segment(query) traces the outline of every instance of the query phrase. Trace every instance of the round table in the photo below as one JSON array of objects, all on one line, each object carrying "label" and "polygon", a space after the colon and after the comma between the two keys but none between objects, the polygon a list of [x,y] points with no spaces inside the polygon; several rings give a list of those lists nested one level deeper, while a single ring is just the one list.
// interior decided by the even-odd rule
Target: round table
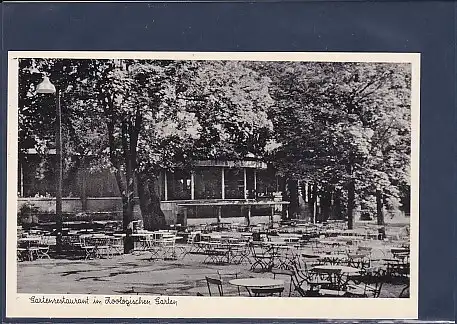
[{"label": "round table", "polygon": [[24,238],[20,238],[19,237],[18,242],[40,242],[41,238],[42,237],[25,237]]},{"label": "round table", "polygon": [[228,282],[232,285],[239,286],[249,288],[274,288],[284,286],[284,281],[282,280],[267,278],[244,278],[242,279],[233,279]]}]

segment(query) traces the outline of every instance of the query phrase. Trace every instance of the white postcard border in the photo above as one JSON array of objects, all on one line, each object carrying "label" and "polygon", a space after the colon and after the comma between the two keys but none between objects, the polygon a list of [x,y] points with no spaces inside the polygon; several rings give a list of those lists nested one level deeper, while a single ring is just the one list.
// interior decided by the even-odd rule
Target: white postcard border
[{"label": "white postcard border", "polygon": [[[85,318],[305,318],[328,319],[414,319],[418,316],[419,207],[420,85],[420,53],[358,53],[298,52],[116,52],[10,51],[8,57],[8,87],[7,166],[7,204],[6,303],[6,317]],[[62,298],[62,294],[17,294],[17,264],[16,257],[17,235],[17,196],[18,108],[18,58],[59,58],[140,59],[195,60],[249,60],[282,61],[347,62],[371,62],[412,63],[411,104],[411,132],[412,136],[411,167],[411,247],[411,269],[410,298],[349,299],[343,298],[238,298],[170,296],[177,304],[156,304],[155,296],[121,296],[126,300],[139,297],[151,301],[150,305],[105,304],[105,298],[110,295],[65,295],[65,297],[90,300],[90,304],[69,305],[61,304],[57,305],[32,303],[30,297],[41,298]],[[102,304],[92,304],[94,299],[102,300]],[[120,299],[120,295],[110,297]]]}]

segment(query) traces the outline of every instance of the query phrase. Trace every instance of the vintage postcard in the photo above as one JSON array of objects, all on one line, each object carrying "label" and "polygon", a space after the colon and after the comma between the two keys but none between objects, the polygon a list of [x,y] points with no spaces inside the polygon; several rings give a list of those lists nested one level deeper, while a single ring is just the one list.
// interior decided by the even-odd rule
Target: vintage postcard
[{"label": "vintage postcard", "polygon": [[418,312],[419,161],[419,121],[420,55],[416,53],[299,53],[109,52],[9,52],[8,89],[7,293],[6,317],[180,318],[237,318],[416,319]]}]

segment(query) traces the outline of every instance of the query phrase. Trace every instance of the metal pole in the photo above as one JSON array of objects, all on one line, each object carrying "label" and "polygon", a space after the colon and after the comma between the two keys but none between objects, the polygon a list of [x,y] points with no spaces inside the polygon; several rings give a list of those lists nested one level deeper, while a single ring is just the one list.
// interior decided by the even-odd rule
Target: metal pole
[{"label": "metal pole", "polygon": [[168,199],[168,185],[167,172],[165,169],[164,174],[164,200],[167,201]]},{"label": "metal pole", "polygon": [[247,193],[247,179],[246,168],[243,168],[243,173],[244,189],[244,199],[247,199],[248,198]]},{"label": "metal pole", "polygon": [[222,195],[222,199],[225,199],[225,170],[223,166],[221,169],[221,183]]},{"label": "metal pole", "polygon": [[23,166],[23,162],[22,158],[19,159],[20,175],[20,196],[23,197],[24,197],[24,177]]},{"label": "metal pole", "polygon": [[194,200],[195,198],[195,172],[193,171],[191,171],[191,200]]},{"label": "metal pole", "polygon": [[56,246],[57,252],[61,252],[62,242],[62,190],[63,174],[62,151],[62,135],[61,114],[60,93],[58,89],[56,91],[56,147],[57,169],[57,179],[56,202],[56,225],[57,229],[56,238]]},{"label": "metal pole", "polygon": [[255,170],[253,171],[254,181],[254,198],[257,199],[257,171]]}]

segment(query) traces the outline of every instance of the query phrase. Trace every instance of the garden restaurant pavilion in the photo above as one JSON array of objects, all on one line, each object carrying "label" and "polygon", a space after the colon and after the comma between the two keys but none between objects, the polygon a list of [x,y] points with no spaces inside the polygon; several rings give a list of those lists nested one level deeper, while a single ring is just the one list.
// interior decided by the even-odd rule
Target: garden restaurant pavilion
[{"label": "garden restaurant pavilion", "polygon": [[[283,179],[277,175],[274,169],[265,163],[248,156],[243,160],[232,161],[220,160],[195,161],[192,169],[174,169],[161,172],[155,184],[155,190],[161,201],[161,208],[165,215],[167,224],[191,225],[209,223],[238,223],[248,225],[277,222],[288,212],[284,207],[288,202],[283,201],[281,190],[283,186]],[[74,214],[82,211],[86,213],[106,213],[117,214],[115,218],[121,218],[122,203],[114,176],[107,170],[88,171],[86,167],[80,167],[64,177],[63,198],[63,211],[68,214]],[[55,210],[54,186],[53,155],[49,156],[47,160],[49,171],[37,176],[37,169],[44,164],[38,154],[27,154],[27,159],[21,159],[18,177],[18,207],[26,203],[36,206],[40,212],[51,213]],[[141,219],[139,206],[135,205],[135,214]]]},{"label": "garden restaurant pavilion", "polygon": [[163,198],[161,205],[163,211],[169,217],[176,217],[175,222],[185,225],[191,225],[205,223],[243,223],[247,225],[262,223],[272,223],[280,220],[283,208],[288,202],[282,201],[282,196],[279,190],[281,180],[264,162],[248,160],[228,161],[207,160],[205,161],[196,161],[194,170],[175,170],[171,172],[163,172],[158,183],[158,191]]}]

